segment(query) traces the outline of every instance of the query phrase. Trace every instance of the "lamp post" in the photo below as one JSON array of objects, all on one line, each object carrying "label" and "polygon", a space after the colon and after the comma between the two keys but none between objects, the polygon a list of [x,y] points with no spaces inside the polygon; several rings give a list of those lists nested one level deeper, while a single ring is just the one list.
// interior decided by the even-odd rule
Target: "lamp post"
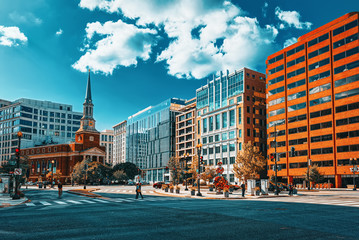
[{"label": "lamp post", "polygon": [[186,169],[185,176],[185,191],[188,191],[187,185],[187,181],[188,175],[187,177],[188,169],[187,163],[189,159],[189,155],[190,154],[186,153],[184,154],[182,159],[184,160],[186,165],[185,166],[185,171]]},{"label": "lamp post", "polygon": [[85,177],[84,182],[84,189],[86,189],[87,175],[88,165],[86,162],[84,167],[85,169],[85,174],[84,179]]},{"label": "lamp post", "polygon": [[350,158],[350,161],[353,166],[352,173],[353,171],[353,191],[356,191],[356,186],[355,177],[355,173],[357,169],[356,169],[357,167],[355,166],[357,159],[355,158]]},{"label": "lamp post", "polygon": [[53,176],[54,164],[54,160],[52,160],[51,163],[52,163],[51,166],[52,167],[51,171],[52,175],[51,180],[51,188],[53,188],[54,187],[53,182]]},{"label": "lamp post", "polygon": [[277,150],[277,133],[276,126],[277,124],[274,125],[275,129],[274,127],[275,141],[275,160],[274,158],[275,164],[275,195],[279,195],[278,187],[277,178],[277,174],[278,168],[277,163],[278,159]]},{"label": "lamp post", "polygon": [[[16,150],[16,168],[19,168],[20,164],[20,153],[21,139],[23,135],[21,131],[20,130],[17,134],[18,140],[18,146]],[[20,197],[18,191],[19,179],[18,175],[15,175],[15,196],[14,194],[13,199],[20,199]]]},{"label": "lamp post", "polygon": [[200,176],[199,178],[200,174],[200,160],[201,154],[202,144],[200,143],[201,144],[197,144],[196,148],[197,147],[198,163],[198,179],[197,183],[198,187],[198,191],[197,196],[202,196],[202,194],[200,192]]},{"label": "lamp post", "polygon": [[307,170],[307,174],[308,186],[308,190],[310,190],[310,186],[309,173],[310,168],[311,164],[311,159],[308,159]]}]

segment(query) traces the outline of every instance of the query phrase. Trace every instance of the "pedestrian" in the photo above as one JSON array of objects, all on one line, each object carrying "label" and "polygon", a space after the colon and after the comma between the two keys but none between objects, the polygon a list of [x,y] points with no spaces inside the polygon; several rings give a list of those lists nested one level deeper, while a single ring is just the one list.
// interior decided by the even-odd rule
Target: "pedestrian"
[{"label": "pedestrian", "polygon": [[58,197],[61,198],[62,196],[62,186],[63,188],[61,181],[58,181]]},{"label": "pedestrian", "polygon": [[289,183],[289,187],[288,185],[289,190],[289,194],[287,195],[292,196],[293,194],[293,187],[292,183]]},{"label": "pedestrian", "polygon": [[246,196],[245,195],[245,184],[243,181],[241,185],[242,193],[242,197]]},{"label": "pedestrian", "polygon": [[141,183],[137,183],[136,188],[136,199],[138,199],[139,194],[143,200],[143,196],[141,192]]}]

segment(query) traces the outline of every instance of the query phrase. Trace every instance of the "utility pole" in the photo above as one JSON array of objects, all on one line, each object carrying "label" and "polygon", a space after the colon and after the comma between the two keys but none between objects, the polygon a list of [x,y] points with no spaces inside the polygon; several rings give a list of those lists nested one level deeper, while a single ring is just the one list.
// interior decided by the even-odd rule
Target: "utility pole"
[{"label": "utility pole", "polygon": [[308,186],[308,190],[310,190],[310,186],[309,173],[311,163],[311,159],[308,159],[307,170],[307,174]]},{"label": "utility pole", "polygon": [[278,168],[277,163],[278,159],[277,148],[277,133],[276,126],[277,124],[275,123],[274,127],[275,127],[274,131],[275,137],[275,195],[279,195],[278,187],[277,178],[277,174]]},{"label": "utility pole", "polygon": [[197,196],[202,196],[202,194],[200,192],[200,162],[201,154],[202,144],[197,144],[196,148],[197,146],[198,162],[198,179],[197,183],[198,187],[198,191]]}]

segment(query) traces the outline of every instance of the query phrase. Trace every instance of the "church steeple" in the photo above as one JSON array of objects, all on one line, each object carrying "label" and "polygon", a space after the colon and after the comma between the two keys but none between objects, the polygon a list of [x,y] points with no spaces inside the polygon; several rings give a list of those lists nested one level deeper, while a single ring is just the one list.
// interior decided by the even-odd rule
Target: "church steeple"
[{"label": "church steeple", "polygon": [[90,73],[90,69],[88,72],[88,78],[87,83],[85,100],[83,104],[83,116],[80,121],[81,123],[79,130],[76,132],[84,132],[82,131],[89,132],[98,132],[95,128],[95,121],[93,117],[93,106],[94,106],[92,102],[91,88]]}]

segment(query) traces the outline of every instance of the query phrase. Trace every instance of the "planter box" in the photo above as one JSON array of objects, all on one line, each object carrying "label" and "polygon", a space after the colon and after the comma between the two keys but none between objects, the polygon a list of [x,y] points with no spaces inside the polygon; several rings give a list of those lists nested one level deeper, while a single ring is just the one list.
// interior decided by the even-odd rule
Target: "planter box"
[{"label": "planter box", "polygon": [[181,191],[176,189],[176,194],[179,194],[180,192]]},{"label": "planter box", "polygon": [[195,191],[191,191],[191,196],[194,196],[195,195]]},{"label": "planter box", "polygon": [[229,192],[224,192],[224,195],[227,199],[229,196]]}]

